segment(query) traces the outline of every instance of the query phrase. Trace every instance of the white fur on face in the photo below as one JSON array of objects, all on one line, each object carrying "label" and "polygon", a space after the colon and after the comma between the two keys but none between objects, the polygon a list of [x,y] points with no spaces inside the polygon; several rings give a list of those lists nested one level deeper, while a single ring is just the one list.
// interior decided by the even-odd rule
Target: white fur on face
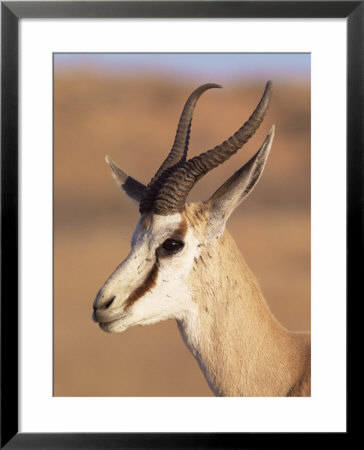
[{"label": "white fur on face", "polygon": [[[146,325],[169,319],[176,319],[183,320],[189,315],[197,313],[197,306],[192,300],[186,281],[193,264],[195,257],[199,255],[198,241],[192,230],[188,229],[182,240],[185,244],[182,250],[175,254],[162,256],[158,250],[165,240],[172,237],[184,219],[180,213],[167,216],[154,215],[150,225],[146,228],[140,220],[132,237],[132,248],[127,258],[117,268],[104,285],[100,294],[107,298],[115,297],[112,307],[116,320],[101,324],[102,329],[109,332],[121,332],[134,325]],[[138,289],[143,292],[143,285],[148,283],[152,269],[156,272],[156,277],[145,292],[138,296]],[[138,298],[129,305],[127,300],[136,293]]]}]

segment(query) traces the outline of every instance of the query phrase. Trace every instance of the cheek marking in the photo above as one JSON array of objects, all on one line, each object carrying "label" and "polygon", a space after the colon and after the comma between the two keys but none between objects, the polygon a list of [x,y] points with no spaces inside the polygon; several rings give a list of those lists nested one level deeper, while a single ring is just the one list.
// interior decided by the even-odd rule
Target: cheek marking
[{"label": "cheek marking", "polygon": [[[132,292],[126,301],[126,307],[129,307],[133,304],[139,299],[144,296],[146,292],[151,290],[156,284],[158,275],[158,266],[156,261],[151,270],[142,284]],[[188,226],[186,219],[183,217],[177,228],[173,234],[173,238],[182,240],[185,236],[187,232]],[[150,226],[151,222],[151,216],[146,216],[141,222],[141,229],[145,230]],[[151,261],[148,257],[145,261]],[[139,270],[141,263],[138,268]]]},{"label": "cheek marking", "polygon": [[128,298],[126,301],[126,306],[129,307],[145,294],[148,291],[152,289],[155,285],[157,280],[158,272],[158,266],[156,262],[155,262],[151,270],[147,276],[144,282],[137,288],[134,291]]}]

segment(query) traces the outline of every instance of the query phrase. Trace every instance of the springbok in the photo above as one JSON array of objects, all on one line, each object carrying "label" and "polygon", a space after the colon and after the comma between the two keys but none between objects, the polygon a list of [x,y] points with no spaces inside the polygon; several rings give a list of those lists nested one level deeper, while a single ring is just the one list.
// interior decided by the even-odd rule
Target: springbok
[{"label": "springbok", "polygon": [[281,326],[271,313],[255,278],[247,266],[235,242],[225,227],[228,217],[253,189],[261,174],[271,147],[274,135],[274,125],[257,153],[216,191],[208,201],[185,204],[189,191],[202,176],[228,159],[242,147],[260,126],[269,105],[272,87],[268,80],[260,102],[247,122],[223,143],[191,159],[186,159],[193,112],[198,98],[208,89],[222,87],[213,83],[201,85],[189,97],[182,112],[172,149],[148,185],[144,185],[126,174],[107,155],[106,160],[112,170],[113,177],[130,198],[139,203],[140,218],[131,240],[131,250],[128,256],[114,271],[97,294],[94,304],[93,318],[105,332],[121,332],[134,325],[149,325],[168,319],[175,319],[185,344],[196,359],[211,389],[216,396],[310,396],[310,333],[292,332]]}]

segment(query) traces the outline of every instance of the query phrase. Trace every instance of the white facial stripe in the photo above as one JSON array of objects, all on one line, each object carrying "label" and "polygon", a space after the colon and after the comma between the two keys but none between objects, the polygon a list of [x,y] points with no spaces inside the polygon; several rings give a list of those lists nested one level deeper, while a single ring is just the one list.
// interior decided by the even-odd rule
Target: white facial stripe
[{"label": "white facial stripe", "polygon": [[[122,331],[127,327],[138,324],[145,325],[172,318],[177,319],[182,319],[197,307],[193,302],[187,286],[186,279],[199,252],[198,241],[192,229],[187,229],[184,217],[179,213],[169,216],[161,216],[155,215],[149,227],[145,227],[140,220],[133,236],[133,247],[127,258],[116,270],[105,285],[109,294],[117,297],[112,306],[119,309],[126,307],[127,315],[119,320],[102,325],[104,330],[114,332]],[[187,231],[183,239],[185,245],[181,252],[156,259],[155,251],[166,239],[171,237],[178,230],[184,233],[183,222]]]}]

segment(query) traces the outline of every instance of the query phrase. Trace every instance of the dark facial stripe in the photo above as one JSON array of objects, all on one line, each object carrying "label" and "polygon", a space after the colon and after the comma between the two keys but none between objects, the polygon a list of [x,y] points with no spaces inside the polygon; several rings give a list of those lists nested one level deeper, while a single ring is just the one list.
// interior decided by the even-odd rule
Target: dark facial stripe
[{"label": "dark facial stripe", "polygon": [[186,219],[183,217],[178,227],[173,233],[171,237],[174,239],[181,240],[183,240],[187,232],[188,225]]},{"label": "dark facial stripe", "polygon": [[157,280],[158,272],[158,266],[156,262],[155,262],[151,270],[147,276],[144,282],[137,288],[134,291],[128,298],[126,301],[126,306],[129,307],[145,294],[148,291],[152,289],[155,285]]},{"label": "dark facial stripe", "polygon": [[[142,284],[132,292],[126,301],[126,306],[128,307],[135,303],[139,299],[148,291],[149,291],[156,285],[158,274],[158,266],[156,261],[151,270]],[[183,240],[187,232],[188,225],[186,219],[183,217],[177,229],[174,231],[172,236],[174,239]],[[150,226],[151,220],[151,216],[146,216],[141,225],[143,229]]]}]

